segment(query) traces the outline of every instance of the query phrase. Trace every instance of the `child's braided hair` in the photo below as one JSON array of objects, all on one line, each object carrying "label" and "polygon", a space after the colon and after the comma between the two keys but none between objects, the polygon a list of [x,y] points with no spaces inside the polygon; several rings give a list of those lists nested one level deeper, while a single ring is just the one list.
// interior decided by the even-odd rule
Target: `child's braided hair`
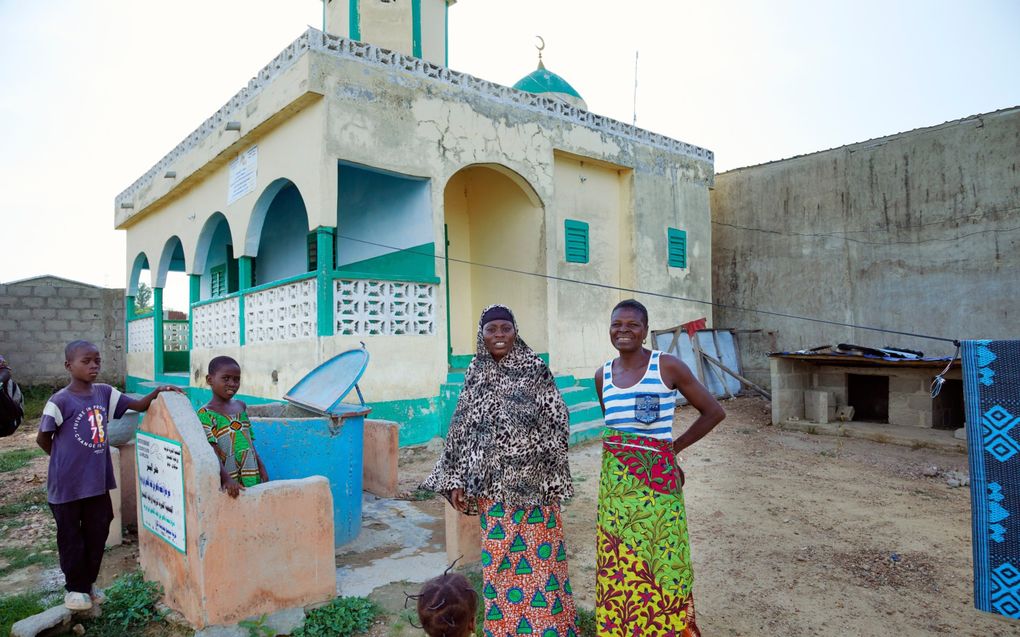
[{"label": "child's braided hair", "polygon": [[422,628],[430,637],[467,637],[473,627],[478,605],[477,594],[465,576],[448,570],[447,572],[426,582],[417,596],[417,609]]}]

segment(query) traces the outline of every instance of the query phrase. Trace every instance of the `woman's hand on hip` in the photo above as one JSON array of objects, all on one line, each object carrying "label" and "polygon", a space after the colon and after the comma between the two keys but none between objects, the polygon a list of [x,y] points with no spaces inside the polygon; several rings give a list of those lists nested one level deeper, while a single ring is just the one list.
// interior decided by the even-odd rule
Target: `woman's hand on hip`
[{"label": "woman's hand on hip", "polygon": [[464,494],[464,490],[460,488],[456,488],[451,491],[451,502],[455,509],[462,513],[467,513],[468,508],[466,499]]}]

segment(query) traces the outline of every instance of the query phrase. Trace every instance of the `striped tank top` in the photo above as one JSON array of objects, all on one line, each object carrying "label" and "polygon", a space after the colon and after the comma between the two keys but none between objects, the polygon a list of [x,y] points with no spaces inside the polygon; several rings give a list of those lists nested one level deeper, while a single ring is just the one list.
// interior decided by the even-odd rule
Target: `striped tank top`
[{"label": "striped tank top", "polygon": [[675,407],[676,391],[665,386],[659,372],[659,360],[662,352],[653,350],[646,371],[642,378],[633,386],[625,388],[618,387],[613,383],[612,372],[612,359],[603,365],[603,402],[605,407],[604,426],[620,431],[638,434],[652,438],[672,440],[672,424]]}]

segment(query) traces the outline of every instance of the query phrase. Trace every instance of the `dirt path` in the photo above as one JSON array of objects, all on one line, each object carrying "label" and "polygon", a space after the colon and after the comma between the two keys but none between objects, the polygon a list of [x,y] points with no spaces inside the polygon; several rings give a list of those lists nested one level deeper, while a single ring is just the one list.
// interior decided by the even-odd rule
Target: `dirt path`
[{"label": "dirt path", "polygon": [[[1020,629],[973,609],[971,594],[970,501],[967,488],[950,488],[942,476],[925,476],[933,465],[941,471],[966,471],[965,455],[781,431],[768,426],[768,403],[750,397],[727,402],[728,419],[712,434],[683,455],[687,484],[685,489],[696,576],[695,591],[699,622],[706,637],[749,635],[817,636],[938,635],[1003,637],[1020,634]],[[44,497],[45,458],[35,456],[21,469],[0,473],[0,506],[8,513],[0,519],[0,549],[7,555],[40,553],[40,560],[23,568],[10,569],[0,579],[0,596],[45,586],[54,566],[52,521]],[[579,605],[594,606],[594,532],[600,447],[591,442],[570,451],[577,495],[565,508],[564,521],[569,543],[571,576]],[[431,467],[439,450],[436,446],[401,452],[401,486],[411,492]],[[128,544],[106,558],[102,580],[134,565],[135,547]],[[23,434],[0,440],[0,453],[33,446],[34,427],[29,424]],[[441,516],[440,502],[428,502],[422,508]],[[685,409],[679,417],[683,427],[693,419]]]},{"label": "dirt path", "polygon": [[[784,432],[769,426],[769,404],[754,397],[725,402],[728,418],[715,432],[683,454],[687,485],[685,489],[696,581],[695,592],[699,623],[706,637],[765,635],[802,636],[897,635],[1007,636],[1020,634],[1020,629],[973,609],[969,489],[948,487],[945,477],[923,475],[931,465],[942,471],[966,471],[966,456],[858,440]],[[571,576],[578,604],[591,609],[594,603],[594,537],[600,446],[591,442],[570,451],[577,496],[565,507],[564,522],[569,543]],[[427,454],[419,451],[404,456],[401,468],[402,487],[411,488],[432,465]],[[681,428],[694,420],[689,409],[679,415]]]}]

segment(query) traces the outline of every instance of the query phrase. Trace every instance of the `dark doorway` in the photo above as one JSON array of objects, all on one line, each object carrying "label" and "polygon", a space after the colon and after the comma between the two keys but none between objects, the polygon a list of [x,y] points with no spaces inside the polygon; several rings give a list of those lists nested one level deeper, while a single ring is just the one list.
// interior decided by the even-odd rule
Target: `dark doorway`
[{"label": "dark doorway", "polygon": [[848,404],[854,408],[854,420],[869,422],[888,423],[889,399],[889,380],[888,376],[847,374],[848,394]]},{"label": "dark doorway", "polygon": [[939,395],[933,399],[932,409],[933,409],[932,423],[933,429],[954,430],[964,426],[965,416],[962,380],[949,379],[945,381]]}]

